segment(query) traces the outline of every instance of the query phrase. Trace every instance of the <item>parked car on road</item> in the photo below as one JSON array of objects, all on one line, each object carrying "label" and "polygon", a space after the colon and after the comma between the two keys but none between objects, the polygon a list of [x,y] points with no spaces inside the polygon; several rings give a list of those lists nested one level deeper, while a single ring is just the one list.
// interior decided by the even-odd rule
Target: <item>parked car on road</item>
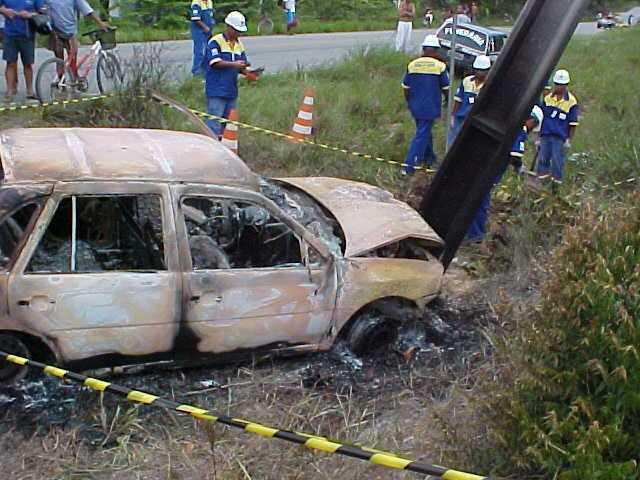
[{"label": "parked car on road", "polygon": [[[460,70],[470,70],[476,57],[480,55],[486,55],[490,57],[493,63],[503,49],[508,35],[504,32],[483,27],[469,23],[461,23],[457,25],[456,36],[456,46],[455,59]],[[453,36],[453,26],[452,22],[446,22],[438,29],[437,34],[440,41],[444,57],[449,58]]]},{"label": "parked car on road", "polygon": [[597,20],[597,29],[610,29],[614,28],[619,24],[619,20],[616,16],[611,14],[601,16]]},{"label": "parked car on road", "polygon": [[[354,349],[363,351],[389,339],[401,323],[418,317],[440,291],[444,267],[434,256],[444,243],[418,213],[386,191],[371,185],[333,178],[261,178],[218,141],[193,133],[135,129],[43,129],[11,129],[0,134],[0,350],[18,355],[57,362],[80,370],[163,361],[194,364],[212,357],[221,359],[260,352],[287,354],[326,350],[339,339]],[[19,367],[0,362],[0,379],[7,381],[19,375]]]}]

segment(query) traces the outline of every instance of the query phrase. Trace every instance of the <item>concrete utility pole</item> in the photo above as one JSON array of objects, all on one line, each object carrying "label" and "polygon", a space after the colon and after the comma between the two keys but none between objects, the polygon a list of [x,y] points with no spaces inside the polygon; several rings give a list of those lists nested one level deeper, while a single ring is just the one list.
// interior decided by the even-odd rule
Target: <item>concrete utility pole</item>
[{"label": "concrete utility pole", "polygon": [[454,91],[453,84],[455,76],[455,60],[458,20],[457,13],[454,13],[452,20],[452,34],[450,46],[449,63],[449,71],[450,83],[451,85],[448,94],[448,101],[446,123],[446,132],[445,141],[446,149],[449,148],[448,140],[450,128],[452,128],[451,123],[451,117],[454,100]]}]

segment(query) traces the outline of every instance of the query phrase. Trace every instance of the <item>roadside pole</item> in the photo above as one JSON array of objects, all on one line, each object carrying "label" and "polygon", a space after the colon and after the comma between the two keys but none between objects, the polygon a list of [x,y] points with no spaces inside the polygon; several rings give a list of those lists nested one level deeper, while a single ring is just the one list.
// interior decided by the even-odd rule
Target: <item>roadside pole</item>
[{"label": "roadside pole", "polygon": [[452,127],[451,120],[454,98],[454,90],[453,86],[455,75],[455,60],[458,20],[457,13],[454,13],[452,21],[452,34],[450,46],[449,63],[449,68],[450,86],[448,94],[448,99],[446,123],[445,150],[448,150],[449,146],[450,146],[448,142],[449,132]]}]

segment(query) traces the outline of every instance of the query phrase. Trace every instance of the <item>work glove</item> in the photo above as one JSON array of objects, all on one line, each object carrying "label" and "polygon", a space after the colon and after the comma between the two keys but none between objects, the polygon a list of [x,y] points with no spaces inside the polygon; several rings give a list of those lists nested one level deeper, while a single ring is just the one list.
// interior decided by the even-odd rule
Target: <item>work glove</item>
[{"label": "work glove", "polygon": [[564,146],[566,149],[570,149],[572,145],[570,139],[566,139],[564,143]]}]

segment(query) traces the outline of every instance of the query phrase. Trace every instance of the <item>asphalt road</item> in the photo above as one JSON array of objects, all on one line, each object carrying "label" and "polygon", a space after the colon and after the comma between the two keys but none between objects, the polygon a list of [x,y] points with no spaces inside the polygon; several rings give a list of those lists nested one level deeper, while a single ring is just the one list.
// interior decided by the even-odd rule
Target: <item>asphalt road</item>
[{"label": "asphalt road", "polygon": [[[249,37],[244,40],[250,60],[254,66],[265,66],[267,74],[300,67],[310,67],[324,63],[344,60],[354,49],[372,46],[393,45],[395,31],[331,33],[327,34],[308,34],[289,36],[281,35],[277,36]],[[156,42],[141,44],[122,44],[118,46],[118,54],[125,63],[133,58],[135,49],[146,48],[155,48],[159,49],[163,65],[167,68],[171,77],[176,80],[189,75],[191,59],[191,40]],[[579,24],[575,34],[582,35],[590,35],[601,34],[594,22]],[[417,53],[419,44],[426,34],[435,30],[418,29],[413,31],[411,43]],[[36,67],[52,54],[44,49],[38,49],[36,53]],[[15,98],[18,103],[24,101],[23,88],[21,84],[19,96]],[[5,88],[4,75],[0,80],[0,94],[4,94]],[[640,6],[630,11],[636,18],[640,18]]]}]

